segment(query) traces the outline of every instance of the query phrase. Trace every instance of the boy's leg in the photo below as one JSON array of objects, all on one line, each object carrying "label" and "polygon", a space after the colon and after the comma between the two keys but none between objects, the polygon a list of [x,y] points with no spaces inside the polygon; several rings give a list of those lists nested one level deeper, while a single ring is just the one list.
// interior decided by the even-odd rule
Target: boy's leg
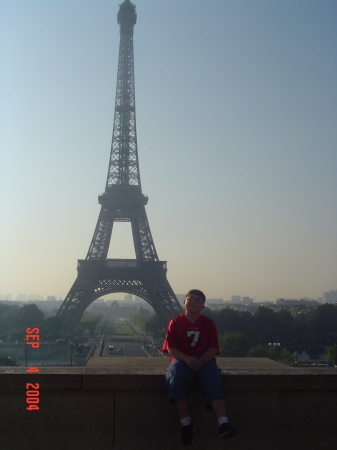
[{"label": "boy's leg", "polygon": [[187,401],[176,399],[175,402],[176,409],[179,417],[181,419],[183,419],[189,416],[188,406]]},{"label": "boy's leg", "polygon": [[218,434],[219,438],[226,438],[233,437],[237,435],[237,432],[235,428],[230,425],[229,426],[224,400],[222,399],[216,399],[211,402],[211,404],[216,415],[218,420]]},{"label": "boy's leg", "polygon": [[224,401],[224,396],[222,388],[222,381],[221,372],[214,359],[204,364],[199,370],[196,374],[196,381],[203,393],[206,406],[211,404],[218,417],[218,414],[222,416],[226,414],[225,406]]},{"label": "boy's leg", "polygon": [[166,388],[167,386],[169,400],[174,403],[178,400],[186,402],[187,400],[187,390],[188,382],[192,381],[194,377],[193,371],[188,367],[186,363],[178,360],[173,360],[168,368],[165,378],[166,380]]},{"label": "boy's leg", "polygon": [[181,400],[175,400],[175,404],[178,415],[180,419],[182,436],[181,435],[182,442],[184,446],[189,446],[192,444],[194,436],[194,426],[191,419],[189,415],[187,401]]},{"label": "boy's leg", "polygon": [[183,362],[177,360],[173,360],[170,365],[166,374],[166,384],[168,391],[170,401],[174,403],[181,423],[182,439],[183,446],[190,446],[193,441],[193,433],[194,427],[188,412],[187,395],[187,382],[192,380],[194,375],[191,369]]},{"label": "boy's leg", "polygon": [[227,411],[226,413],[225,403],[223,399],[215,399],[217,400],[212,400],[211,403],[213,409],[218,419],[221,417],[227,417]]},{"label": "boy's leg", "polygon": [[205,364],[198,372],[197,381],[204,394],[206,405],[210,403],[217,417],[219,429],[218,428],[219,438],[225,438],[237,435],[235,428],[229,426],[222,387],[222,383],[221,372],[214,360]]}]

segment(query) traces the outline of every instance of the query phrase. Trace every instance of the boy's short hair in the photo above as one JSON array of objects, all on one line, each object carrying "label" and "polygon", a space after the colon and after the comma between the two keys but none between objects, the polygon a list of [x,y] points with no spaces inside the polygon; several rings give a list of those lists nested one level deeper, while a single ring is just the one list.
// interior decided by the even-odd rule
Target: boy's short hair
[{"label": "boy's short hair", "polygon": [[192,289],[188,291],[185,297],[186,299],[189,295],[193,294],[199,296],[201,298],[202,298],[204,304],[206,300],[206,297],[204,293],[200,290],[196,289]]}]

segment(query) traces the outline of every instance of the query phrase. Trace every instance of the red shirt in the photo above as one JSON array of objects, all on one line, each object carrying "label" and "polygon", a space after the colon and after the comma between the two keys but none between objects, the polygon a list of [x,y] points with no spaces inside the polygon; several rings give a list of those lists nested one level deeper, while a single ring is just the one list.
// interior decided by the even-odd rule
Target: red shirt
[{"label": "red shirt", "polygon": [[[171,320],[170,324],[169,324],[166,337],[162,351],[167,353],[169,348],[177,348],[187,355],[200,357],[210,348],[216,348],[219,353],[218,337],[216,327],[213,320],[201,314],[198,319],[194,322],[189,321],[184,313]],[[171,361],[174,359],[171,355]]]}]

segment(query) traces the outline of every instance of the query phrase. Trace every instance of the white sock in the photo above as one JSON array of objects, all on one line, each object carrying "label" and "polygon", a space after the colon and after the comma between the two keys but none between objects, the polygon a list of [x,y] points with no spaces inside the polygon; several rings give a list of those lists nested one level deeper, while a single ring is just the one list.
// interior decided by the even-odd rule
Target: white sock
[{"label": "white sock", "polygon": [[218,425],[220,426],[224,423],[228,423],[228,418],[226,416],[222,416],[218,418]]},{"label": "white sock", "polygon": [[187,426],[191,424],[191,420],[190,416],[188,416],[182,419],[180,419],[181,425],[183,426]]}]

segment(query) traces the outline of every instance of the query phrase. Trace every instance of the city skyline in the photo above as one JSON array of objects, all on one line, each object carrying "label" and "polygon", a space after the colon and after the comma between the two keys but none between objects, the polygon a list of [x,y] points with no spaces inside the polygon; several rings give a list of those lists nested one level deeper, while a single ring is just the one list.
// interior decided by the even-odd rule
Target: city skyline
[{"label": "city skyline", "polygon": [[[337,293],[337,289],[324,292],[322,296],[317,298],[311,298],[305,297],[298,299],[281,298],[281,297],[265,300],[260,302],[246,295],[231,295],[230,298],[207,298],[207,303],[214,301],[218,302],[229,303],[277,303],[281,301],[287,302],[292,301],[300,302],[301,301],[316,301],[320,303],[336,303]],[[11,293],[3,294],[0,293],[0,301],[27,302],[32,302],[37,301],[38,303],[46,301],[47,302],[55,301],[57,302],[62,301],[63,303],[64,298],[60,296],[55,296],[53,293],[44,297],[39,294],[34,294],[18,293],[16,296]],[[143,301],[147,304],[147,301],[135,295],[124,293],[117,293],[113,294],[108,294],[97,299],[97,300],[107,302],[116,301],[129,301],[131,297],[133,301],[137,301],[135,302]],[[184,301],[185,294],[176,292],[176,296],[181,303]]]},{"label": "city skyline", "polygon": [[[293,300],[295,301],[308,300],[317,301],[323,303],[335,303],[335,298],[337,295],[337,290],[333,290],[329,292],[324,292],[322,296],[318,298],[313,298],[305,297],[298,299],[285,299],[280,297],[273,299],[265,300],[262,302],[258,302],[255,297],[255,300],[247,295],[231,295],[230,298],[226,298],[218,297],[220,298],[208,297],[206,301],[222,301],[226,303],[231,302],[231,303],[236,302],[238,303],[246,301],[250,303],[265,303],[263,302],[271,303],[283,300],[284,301],[289,301]],[[0,301],[26,302],[39,301],[37,302],[50,301],[64,301],[63,297],[52,294],[48,295],[45,297],[39,294],[30,294],[20,293],[14,296],[12,293],[2,294],[0,292]],[[97,298],[97,300],[104,301],[113,301],[117,299],[119,301],[127,301],[127,297],[132,297],[134,301],[145,300],[138,296],[121,292],[121,293],[110,294]],[[175,292],[180,301],[184,301],[185,294]],[[325,297],[329,297],[329,294],[334,299],[327,302]]]},{"label": "city skyline", "polygon": [[[211,4],[200,1],[173,1],[134,0],[138,17],[134,33],[137,136],[143,192],[150,197],[146,212],[160,260],[168,261],[168,279],[177,295],[194,286],[204,290],[208,298],[228,298],[236,294],[264,301],[280,298],[319,298],[326,292],[337,288],[337,257],[335,224],[337,219],[336,140],[337,87],[336,29],[337,5],[332,1],[323,2],[215,1]],[[65,297],[76,276],[77,259],[85,258],[100,209],[96,197],[104,191],[111,142],[119,45],[118,6],[121,1],[60,1],[54,4],[36,0],[18,2],[1,2],[1,131],[1,222],[0,293],[40,292],[42,296]],[[130,225],[117,223],[114,227],[109,258],[135,258]]]}]

